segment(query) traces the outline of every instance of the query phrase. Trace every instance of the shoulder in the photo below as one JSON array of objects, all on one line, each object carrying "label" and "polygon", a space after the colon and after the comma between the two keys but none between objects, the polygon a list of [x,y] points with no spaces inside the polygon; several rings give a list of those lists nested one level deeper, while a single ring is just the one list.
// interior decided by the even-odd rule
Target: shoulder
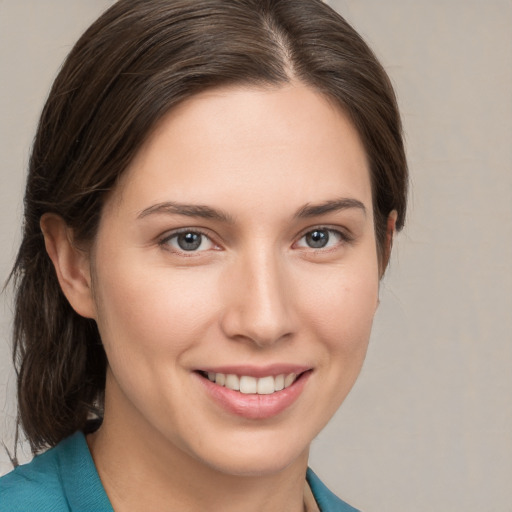
[{"label": "shoulder", "polygon": [[65,511],[70,510],[67,506],[62,484],[59,477],[59,471],[57,449],[54,448],[34,458],[30,463],[20,466],[0,479],[0,512],[11,512],[36,510],[41,512],[58,511]]},{"label": "shoulder", "polygon": [[112,508],[105,493],[95,467],[84,436],[80,431],[64,440],[55,447],[36,457],[28,464],[18,467],[13,471],[0,479],[0,512],[82,512],[87,511],[112,512]]},{"label": "shoulder", "polygon": [[314,472],[308,467],[307,474],[307,480],[311,489],[315,499],[321,512],[359,512],[358,510],[349,505],[338,497],[328,489]]}]

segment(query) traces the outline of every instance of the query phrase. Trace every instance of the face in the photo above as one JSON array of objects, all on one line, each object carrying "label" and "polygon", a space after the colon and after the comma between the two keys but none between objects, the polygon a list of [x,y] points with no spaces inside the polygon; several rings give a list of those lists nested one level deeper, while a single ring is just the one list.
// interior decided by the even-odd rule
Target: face
[{"label": "face", "polygon": [[169,447],[209,467],[230,474],[263,474],[280,470],[307,454],[309,444],[336,411],[353,385],[363,363],[378,298],[379,276],[368,165],[360,139],[345,115],[322,96],[306,86],[295,84],[273,89],[230,88],[206,92],[181,104],[164,119],[134,160],[105,206],[91,257],[96,317],[109,362],[105,419],[143,429],[146,439],[161,439]]}]

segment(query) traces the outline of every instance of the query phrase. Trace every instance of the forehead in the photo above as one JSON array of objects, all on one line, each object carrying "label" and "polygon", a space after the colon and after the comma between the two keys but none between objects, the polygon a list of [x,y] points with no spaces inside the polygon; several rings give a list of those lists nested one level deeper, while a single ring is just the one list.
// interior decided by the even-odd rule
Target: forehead
[{"label": "forehead", "polygon": [[371,190],[368,163],[364,149],[357,132],[343,111],[313,89],[301,84],[287,84],[286,86],[269,88],[230,87],[206,91],[181,103],[164,117],[138,153],[123,176],[114,194],[118,205],[128,202],[131,209],[143,208],[159,201],[177,200],[225,207],[225,201],[231,202],[234,208],[249,204],[254,209],[255,203],[279,201],[284,208],[288,202],[291,208],[311,202],[320,202],[340,195],[361,200],[371,212]]}]

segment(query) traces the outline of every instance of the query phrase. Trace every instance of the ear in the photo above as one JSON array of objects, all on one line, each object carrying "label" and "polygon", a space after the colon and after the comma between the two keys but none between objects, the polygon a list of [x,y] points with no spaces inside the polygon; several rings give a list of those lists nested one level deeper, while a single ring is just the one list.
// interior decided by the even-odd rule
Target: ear
[{"label": "ear", "polygon": [[387,221],[386,232],[383,251],[383,256],[381,266],[381,279],[384,274],[389,262],[393,241],[394,233],[395,235],[397,216],[397,210],[393,210],[389,213]]},{"label": "ear", "polygon": [[47,252],[53,263],[61,289],[75,311],[80,315],[87,318],[95,318],[95,307],[91,285],[90,258],[88,251],[78,248],[74,242],[72,230],[59,215],[48,213],[41,216],[40,226],[43,233]]}]

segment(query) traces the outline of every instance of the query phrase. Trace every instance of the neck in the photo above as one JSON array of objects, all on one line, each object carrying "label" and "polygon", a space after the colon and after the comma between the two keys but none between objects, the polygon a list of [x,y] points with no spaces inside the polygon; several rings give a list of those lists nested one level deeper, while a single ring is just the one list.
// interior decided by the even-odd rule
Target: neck
[{"label": "neck", "polygon": [[228,474],[206,464],[179,447],[146,424],[142,418],[109,413],[115,412],[109,406],[107,392],[106,413],[101,429],[87,438],[92,455],[106,492],[116,512],[126,512],[142,510],[193,512],[211,510],[255,512],[264,510],[268,512],[302,512],[304,508],[304,488],[308,454],[307,450],[288,466],[271,474],[244,475]]}]

